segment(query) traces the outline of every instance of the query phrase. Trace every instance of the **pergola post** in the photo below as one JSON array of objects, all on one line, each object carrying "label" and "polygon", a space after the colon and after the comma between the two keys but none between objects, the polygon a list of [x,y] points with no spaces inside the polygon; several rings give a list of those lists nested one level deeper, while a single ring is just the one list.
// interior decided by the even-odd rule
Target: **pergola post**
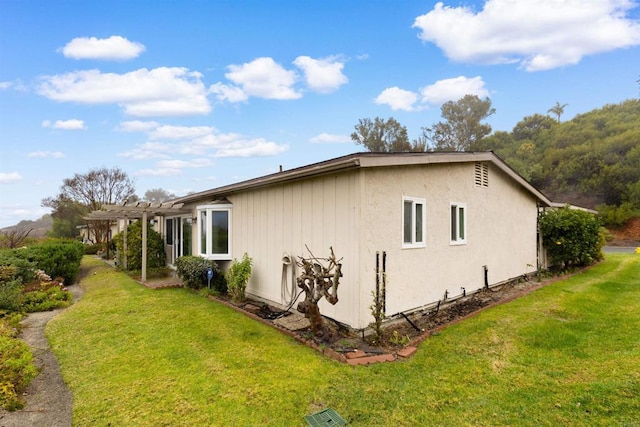
[{"label": "pergola post", "polygon": [[[126,272],[128,265],[128,229],[129,221],[127,217],[125,217],[125,223],[123,241],[123,252],[122,256],[123,260],[123,268]],[[119,224],[119,220],[117,220],[118,222]]]},{"label": "pergola post", "polygon": [[148,221],[147,212],[145,209],[142,214],[142,265],[141,280],[143,283],[146,282],[147,277],[146,276],[147,270],[146,272],[147,266],[147,233]]}]

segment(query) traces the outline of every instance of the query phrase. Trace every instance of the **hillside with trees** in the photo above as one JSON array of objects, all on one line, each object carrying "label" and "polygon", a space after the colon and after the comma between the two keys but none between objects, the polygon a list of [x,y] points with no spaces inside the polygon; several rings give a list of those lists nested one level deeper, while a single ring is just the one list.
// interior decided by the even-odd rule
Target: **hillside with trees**
[{"label": "hillside with trees", "polygon": [[524,118],[509,132],[496,132],[471,146],[471,150],[492,150],[554,201],[561,201],[591,208],[598,208],[602,214],[629,218],[640,210],[640,99],[631,99],[618,104],[608,105],[577,116],[567,122],[560,122],[560,114],[555,118],[546,115],[536,114]]}]

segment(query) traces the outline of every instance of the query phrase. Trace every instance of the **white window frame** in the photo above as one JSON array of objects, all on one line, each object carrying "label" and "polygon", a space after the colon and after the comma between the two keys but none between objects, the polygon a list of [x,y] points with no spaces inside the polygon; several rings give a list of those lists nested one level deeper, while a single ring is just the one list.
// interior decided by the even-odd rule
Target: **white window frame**
[{"label": "white window frame", "polygon": [[[468,213],[466,203],[452,202],[450,204],[450,245],[463,245],[467,243],[467,233]],[[460,224],[461,211],[462,213],[462,228]],[[453,212],[454,208],[455,210],[455,222]]]},{"label": "white window frame", "polygon": [[[197,251],[200,257],[213,260],[232,260],[232,209],[233,205],[229,204],[213,204],[211,205],[203,205],[197,206]],[[214,212],[227,212],[228,217],[227,253],[212,253],[212,239],[213,235],[211,219]],[[204,231],[206,234],[205,240],[206,248],[202,252],[202,236]],[[202,213],[206,213],[206,221],[202,220]]]},{"label": "white window frame", "polygon": [[[401,235],[402,247],[403,249],[422,248],[426,247],[426,200],[422,198],[408,197],[402,196],[402,231]],[[411,202],[411,242],[405,242],[405,205],[407,202]],[[421,234],[422,240],[417,241],[416,236],[417,219],[416,216],[416,205],[418,204],[422,206],[421,219]]]}]

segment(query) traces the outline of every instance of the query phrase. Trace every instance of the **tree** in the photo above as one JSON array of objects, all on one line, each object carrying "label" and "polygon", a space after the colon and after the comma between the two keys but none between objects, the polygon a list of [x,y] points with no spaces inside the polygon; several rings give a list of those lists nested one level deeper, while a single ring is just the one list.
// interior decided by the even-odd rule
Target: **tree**
[{"label": "tree", "polygon": [[52,229],[47,233],[50,237],[65,238],[74,238],[78,236],[78,227],[86,224],[82,217],[86,213],[86,209],[78,202],[70,199],[64,196],[51,201],[49,205],[53,210],[51,215],[53,220]]},{"label": "tree", "polygon": [[557,101],[556,100],[556,104],[546,112],[551,113],[556,116],[558,124],[560,121],[561,117],[564,112],[565,107],[569,105],[567,104],[561,104]]},{"label": "tree", "polygon": [[148,202],[155,203],[159,203],[167,201],[172,199],[176,197],[175,195],[161,188],[156,188],[154,189],[150,189],[146,191],[143,197],[143,200]]},{"label": "tree", "polygon": [[512,132],[514,139],[519,141],[528,140],[535,141],[543,130],[550,129],[556,122],[548,116],[536,113],[530,116],[526,116],[514,126]]},{"label": "tree", "polygon": [[0,233],[0,247],[5,247],[11,249],[19,247],[33,230],[33,228],[12,228],[14,229],[2,230]]},{"label": "tree", "polygon": [[310,253],[311,257],[307,259],[300,257],[296,263],[303,273],[296,279],[298,287],[302,289],[305,293],[305,300],[298,304],[297,309],[299,312],[303,313],[310,323],[310,328],[315,336],[322,336],[325,332],[324,323],[317,303],[324,297],[330,304],[335,305],[338,301],[338,297],[337,292],[340,278],[342,277],[341,268],[342,268],[341,259],[337,260],[332,247],[330,249],[331,257],[323,259],[317,258]]},{"label": "tree", "polygon": [[442,105],[441,114],[445,121],[437,123],[430,128],[423,128],[423,136],[432,143],[433,151],[466,151],[470,146],[474,145],[483,138],[491,133],[491,125],[481,123],[481,121],[494,114],[496,110],[491,107],[491,102],[489,98],[482,100],[477,95],[467,95],[455,102],[449,101]]},{"label": "tree", "polygon": [[355,130],[351,135],[351,139],[357,144],[363,144],[370,152],[406,152],[411,151],[412,147],[407,136],[407,129],[398,122],[392,117],[387,120],[377,117],[373,121],[369,118],[359,119],[358,124],[354,126]]},{"label": "tree", "polygon": [[[42,200],[42,206],[53,208],[52,217],[69,218],[70,213],[65,210],[73,206],[75,207],[75,214],[81,217],[95,210],[99,210],[104,204],[116,204],[127,200],[135,191],[132,181],[124,171],[116,167],[112,169],[103,168],[93,169],[85,174],[76,174],[71,178],[64,179],[63,184],[60,188],[60,194],[54,198],[50,197]],[[95,234],[96,244],[105,241],[109,230],[109,221],[94,221],[93,228]]]}]

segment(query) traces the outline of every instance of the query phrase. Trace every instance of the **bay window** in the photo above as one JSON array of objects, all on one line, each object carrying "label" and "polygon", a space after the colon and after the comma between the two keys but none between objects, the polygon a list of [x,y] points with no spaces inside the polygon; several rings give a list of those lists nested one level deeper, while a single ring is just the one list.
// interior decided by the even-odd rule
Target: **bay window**
[{"label": "bay window", "polygon": [[203,205],[197,207],[198,249],[199,255],[208,259],[221,260],[231,260],[231,228],[232,204],[214,204],[212,205]]}]

